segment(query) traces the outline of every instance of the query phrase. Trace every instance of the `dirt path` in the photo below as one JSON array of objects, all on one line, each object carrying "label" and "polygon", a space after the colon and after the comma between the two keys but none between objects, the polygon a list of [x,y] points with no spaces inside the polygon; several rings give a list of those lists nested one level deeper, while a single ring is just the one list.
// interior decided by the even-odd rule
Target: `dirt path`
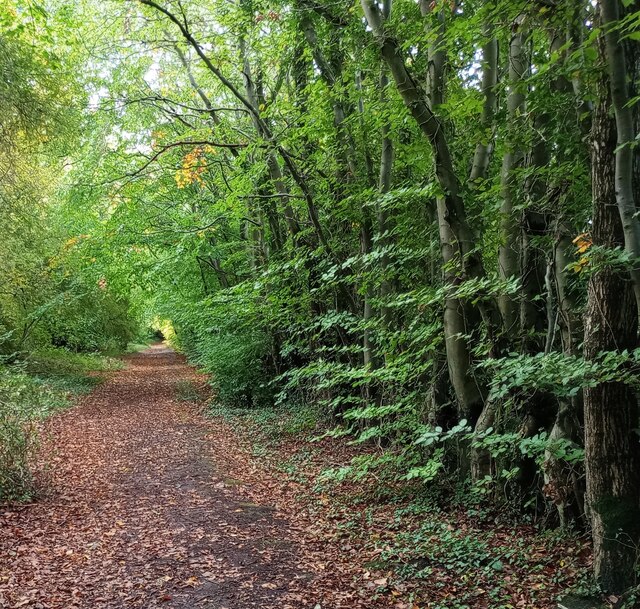
[{"label": "dirt path", "polygon": [[209,456],[209,423],[191,403],[176,400],[176,382],[195,377],[193,372],[178,355],[159,345],[146,351],[129,358],[127,369],[117,373],[77,406],[48,422],[53,451],[52,494],[36,504],[8,511],[0,507],[0,608],[29,607],[52,609],[154,607],[203,609],[296,608],[315,604],[304,592],[314,578],[298,565],[296,546],[288,535],[288,523],[277,517],[269,506],[247,503]]}]

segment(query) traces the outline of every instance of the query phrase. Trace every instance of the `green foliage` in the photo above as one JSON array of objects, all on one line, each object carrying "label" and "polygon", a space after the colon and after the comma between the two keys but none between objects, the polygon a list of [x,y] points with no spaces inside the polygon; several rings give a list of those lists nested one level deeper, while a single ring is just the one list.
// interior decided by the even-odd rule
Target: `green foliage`
[{"label": "green foliage", "polygon": [[535,391],[545,391],[562,398],[573,397],[586,387],[594,387],[602,383],[619,381],[637,387],[639,382],[640,360],[640,348],[630,352],[626,350],[599,353],[597,358],[588,361],[581,357],[568,355],[556,352],[527,355],[512,353],[507,357],[487,360],[481,365],[491,370],[491,390],[490,399],[499,400],[517,392],[525,394]]},{"label": "green foliage", "polygon": [[0,503],[30,500],[38,491],[38,481],[34,475],[34,469],[37,464],[37,455],[41,422],[55,411],[68,405],[73,395],[87,392],[101,381],[100,372],[108,372],[119,368],[123,365],[117,360],[92,354],[78,354],[59,349],[50,349],[32,354],[28,360],[8,367],[0,365]]},{"label": "green foliage", "polygon": [[202,398],[197,386],[192,381],[186,380],[182,380],[177,382],[175,386],[176,396],[179,401],[192,402],[199,402]]},{"label": "green foliage", "polygon": [[442,522],[427,520],[419,530],[404,534],[400,533],[395,539],[396,549],[384,552],[381,557],[383,560],[400,562],[398,571],[400,575],[423,578],[430,578],[435,569],[443,568],[460,574],[477,569],[498,572],[502,570],[502,554],[494,555],[486,540],[480,539],[474,534],[467,535]]},{"label": "green foliage", "polygon": [[200,364],[203,370],[211,374],[213,386],[217,397],[222,403],[233,405],[254,406],[267,405],[271,399],[271,392],[268,385],[269,377],[267,373],[269,350],[268,336],[254,332],[228,332],[220,331],[201,340],[198,349],[198,354],[194,360]]},{"label": "green foliage", "polygon": [[54,409],[64,404],[64,399],[56,392],[42,386],[38,381],[23,373],[0,369],[0,502],[29,500],[36,491],[36,483],[33,476],[32,466],[35,459],[38,446],[38,421]]},{"label": "green foliage", "polygon": [[216,297],[193,303],[184,302],[181,312],[173,317],[177,344],[202,370],[210,374],[216,400],[225,405],[234,407],[245,406],[268,406],[272,399],[272,391],[269,385],[272,348],[270,336],[258,323],[261,313],[256,307],[254,298],[246,287],[239,286],[232,291],[219,293]]},{"label": "green foliage", "polygon": [[[474,432],[464,419],[447,430],[438,426],[412,425],[415,435],[413,444],[394,451],[388,450],[381,454],[366,454],[355,457],[350,464],[323,472],[320,479],[327,482],[339,483],[345,480],[362,481],[366,480],[376,484],[395,483],[403,480],[427,484],[436,481],[444,482],[452,475],[452,468],[457,467],[457,457],[465,447],[488,453],[495,463],[495,475],[487,475],[475,482],[471,490],[477,496],[487,496],[493,493],[498,482],[507,483],[514,481],[520,473],[520,467],[512,465],[525,458],[533,459],[541,470],[545,469],[547,460],[553,459],[570,467],[579,467],[584,458],[584,450],[568,438],[550,438],[546,431],[540,431],[529,438],[515,432],[501,433],[490,427],[482,433]],[[380,434],[379,427],[367,427],[359,436],[367,440]],[[332,435],[339,435],[339,428]]]},{"label": "green foliage", "polygon": [[87,293],[73,294],[66,294],[64,299],[58,306],[50,308],[43,320],[43,326],[51,338],[51,342],[54,346],[67,348],[74,351],[118,353],[124,351],[129,343],[138,337],[140,331],[138,321],[130,315],[128,302],[96,287]]},{"label": "green foliage", "polygon": [[0,293],[0,354],[18,356],[22,353],[51,345],[68,347],[74,350],[121,350],[138,331],[138,319],[132,312],[126,296],[106,288],[106,278],[91,268],[92,261],[77,255],[85,235],[80,232],[73,216],[63,204],[68,186],[69,168],[80,137],[81,116],[86,94],[78,77],[78,56],[73,45],[76,14],[73,9],[57,6],[47,10],[38,3],[3,0],[0,4],[0,16],[3,34],[0,40],[0,114],[3,118],[0,133],[0,225],[2,232],[0,247],[0,275],[3,287]]}]

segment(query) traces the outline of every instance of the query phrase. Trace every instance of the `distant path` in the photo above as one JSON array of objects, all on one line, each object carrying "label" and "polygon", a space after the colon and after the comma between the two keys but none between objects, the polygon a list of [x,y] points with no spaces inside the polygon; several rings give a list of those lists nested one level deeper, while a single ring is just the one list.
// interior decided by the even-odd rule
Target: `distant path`
[{"label": "distant path", "polygon": [[310,576],[299,569],[294,544],[288,539],[288,524],[276,518],[269,507],[243,502],[233,484],[212,464],[207,450],[209,423],[192,403],[176,400],[176,383],[196,378],[193,370],[175,353],[159,344],[144,352],[127,358],[128,368],[117,373],[74,408],[49,420],[53,492],[35,505],[8,510],[0,507],[0,608],[83,609],[149,608],[202,609],[296,608],[315,604],[303,591],[310,583]]}]

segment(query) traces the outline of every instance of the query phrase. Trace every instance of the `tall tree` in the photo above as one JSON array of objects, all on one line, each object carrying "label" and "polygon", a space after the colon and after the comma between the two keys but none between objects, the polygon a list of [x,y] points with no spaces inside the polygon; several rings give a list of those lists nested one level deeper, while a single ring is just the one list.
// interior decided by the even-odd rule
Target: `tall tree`
[{"label": "tall tree", "polygon": [[[594,545],[594,569],[596,578],[604,590],[618,594],[634,583],[640,527],[637,515],[640,508],[640,445],[636,431],[638,423],[638,399],[634,390],[623,382],[609,381],[585,389],[584,402],[585,458],[587,481],[587,501],[591,522]],[[631,279],[629,272],[606,263],[600,263],[595,257],[594,264],[602,264],[593,270],[588,289],[588,305],[585,323],[585,359],[595,361],[605,352],[621,353],[637,347],[638,317]],[[624,245],[626,235],[616,202],[618,167],[616,152],[619,140],[616,135],[616,121],[612,116],[612,101],[608,78],[601,76],[598,86],[598,102],[594,113],[591,140],[593,206],[592,237],[595,246],[611,250]],[[605,61],[604,44],[601,38],[599,44],[600,58]]]}]

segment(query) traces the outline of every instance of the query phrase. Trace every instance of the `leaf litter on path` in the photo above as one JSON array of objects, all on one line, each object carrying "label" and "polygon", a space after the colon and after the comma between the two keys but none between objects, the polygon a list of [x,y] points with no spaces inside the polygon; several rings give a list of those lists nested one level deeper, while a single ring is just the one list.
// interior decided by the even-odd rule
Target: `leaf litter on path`
[{"label": "leaf litter on path", "polygon": [[117,373],[73,408],[50,419],[45,426],[47,460],[52,464],[49,493],[32,505],[0,508],[0,609],[31,607],[44,609],[189,608],[227,609],[320,607],[356,607],[355,603],[327,597],[316,586],[317,572],[332,571],[331,563],[313,564],[284,514],[278,513],[267,503],[247,501],[240,484],[229,483],[225,462],[216,463],[216,455],[237,451],[230,431],[203,416],[195,405],[175,399],[175,383],[186,380],[199,381],[195,372],[174,352],[159,345],[128,358],[128,368]]}]

